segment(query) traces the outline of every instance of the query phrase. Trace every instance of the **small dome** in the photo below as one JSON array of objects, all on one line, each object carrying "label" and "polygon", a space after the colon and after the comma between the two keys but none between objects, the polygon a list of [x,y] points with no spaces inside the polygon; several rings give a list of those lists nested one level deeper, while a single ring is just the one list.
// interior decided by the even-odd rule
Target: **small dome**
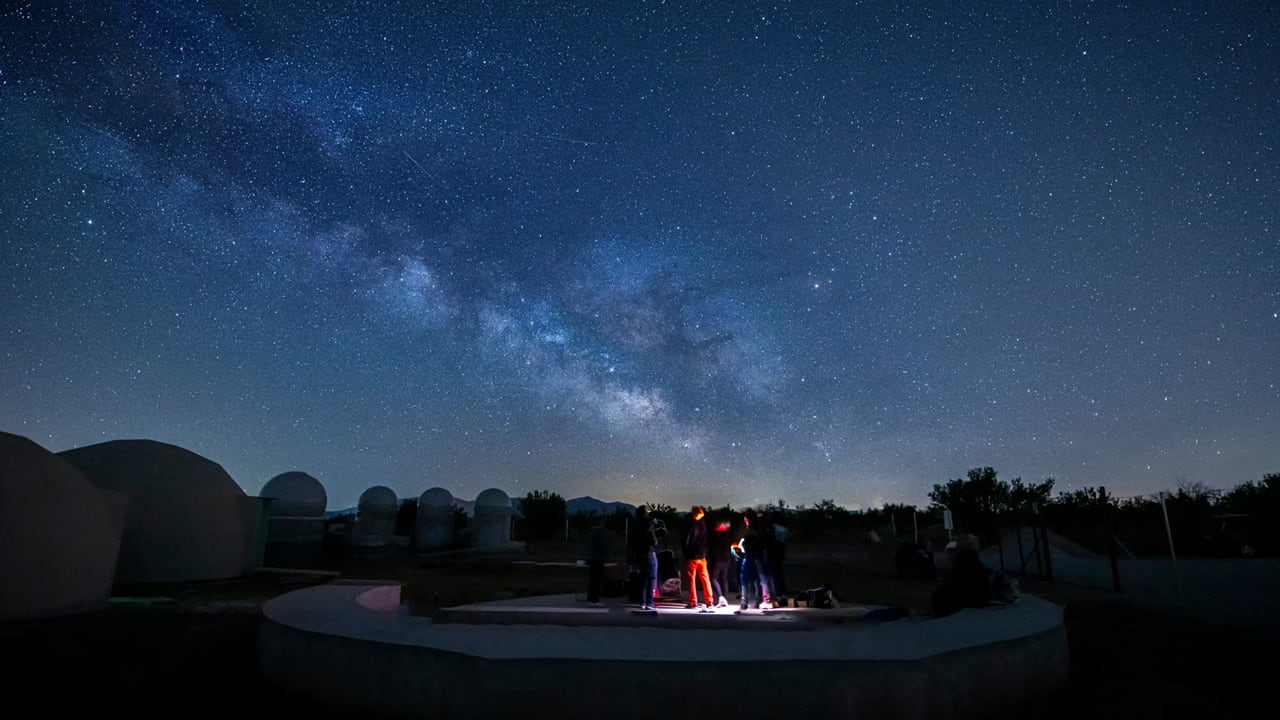
[{"label": "small dome", "polygon": [[291,471],[277,475],[266,483],[258,495],[273,499],[270,508],[271,515],[281,517],[322,517],[327,507],[327,494],[322,484],[312,476],[302,471]]},{"label": "small dome", "polygon": [[396,512],[398,505],[398,498],[395,492],[386,486],[379,485],[368,488],[361,496],[358,503],[358,512]]},{"label": "small dome", "polygon": [[475,501],[474,506],[477,509],[485,509],[490,510],[499,509],[510,512],[512,508],[510,499],[508,495],[500,489],[490,488],[481,492]]},{"label": "small dome", "polygon": [[418,501],[419,509],[428,508],[451,508],[454,503],[454,499],[451,493],[444,488],[434,487],[422,493]]}]

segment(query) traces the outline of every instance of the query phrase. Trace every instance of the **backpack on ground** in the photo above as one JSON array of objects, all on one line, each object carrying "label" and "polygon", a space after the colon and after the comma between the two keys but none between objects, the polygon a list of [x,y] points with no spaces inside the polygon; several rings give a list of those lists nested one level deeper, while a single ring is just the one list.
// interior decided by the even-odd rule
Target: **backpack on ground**
[{"label": "backpack on ground", "polygon": [[817,588],[812,588],[806,591],[807,602],[807,606],[811,608],[834,609],[839,607],[839,603],[830,584],[826,584]]}]

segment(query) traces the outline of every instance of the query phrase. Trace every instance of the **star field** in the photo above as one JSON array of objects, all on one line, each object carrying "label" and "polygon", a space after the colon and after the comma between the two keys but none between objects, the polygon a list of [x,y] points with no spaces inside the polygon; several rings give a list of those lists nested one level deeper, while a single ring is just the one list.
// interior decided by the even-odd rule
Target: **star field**
[{"label": "star field", "polygon": [[685,506],[833,500],[848,507],[927,502],[928,489],[982,465],[1032,482],[1053,476],[1059,490],[1102,485],[1121,498],[1195,482],[1225,489],[1280,469],[1280,8],[1271,3],[1024,3],[1002,8],[892,2],[679,3],[149,2],[6,2],[0,17],[0,427],[57,451],[119,438],[147,438],[179,445],[219,462],[250,495],[281,471],[304,470],[325,484],[331,508],[349,507],[372,484],[411,498],[436,485],[466,499],[489,487]]}]

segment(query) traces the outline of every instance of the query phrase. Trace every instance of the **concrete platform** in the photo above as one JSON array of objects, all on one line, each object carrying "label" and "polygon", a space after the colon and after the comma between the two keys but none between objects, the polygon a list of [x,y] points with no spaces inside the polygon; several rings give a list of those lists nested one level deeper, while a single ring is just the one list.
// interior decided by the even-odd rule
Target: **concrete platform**
[{"label": "concrete platform", "polygon": [[912,617],[876,623],[879,608],[806,609],[739,615],[726,608],[709,615],[672,606],[650,616],[631,615],[625,602],[596,609],[570,595],[517,599],[450,608],[435,620],[412,616],[400,601],[399,585],[335,583],[290,592],[265,603],[258,655],[268,681],[326,704],[385,717],[493,718],[524,714],[539,707],[563,716],[600,715],[613,718],[693,717],[719,702],[760,715],[825,715],[909,718],[980,718],[1002,713],[1067,684],[1068,651],[1061,607],[1029,595],[1012,606],[965,611],[943,619]]},{"label": "concrete platform", "polygon": [[762,611],[755,609],[740,612],[737,604],[705,613],[689,609],[680,601],[657,601],[657,613],[638,613],[636,604],[609,599],[603,608],[592,607],[580,595],[567,594],[503,600],[458,606],[442,610],[436,622],[482,624],[556,624],[577,626],[654,627],[689,629],[810,630],[819,625],[875,622],[893,608],[878,606],[844,606],[834,609],[790,607]]}]

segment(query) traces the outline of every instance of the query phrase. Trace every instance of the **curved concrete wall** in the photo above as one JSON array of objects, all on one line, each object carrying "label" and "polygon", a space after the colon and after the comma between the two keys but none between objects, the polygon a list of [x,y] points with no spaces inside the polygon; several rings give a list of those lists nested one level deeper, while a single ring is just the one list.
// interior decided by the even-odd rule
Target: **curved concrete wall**
[{"label": "curved concrete wall", "polygon": [[548,625],[441,624],[405,615],[384,586],[333,584],[288,593],[265,604],[258,656],[270,682],[331,705],[399,717],[493,718],[524,714],[530,707],[555,707],[558,715],[648,719],[669,715],[685,698],[725,695],[754,715],[848,717],[979,718],[1010,710],[1067,684],[1068,658],[1061,608],[1028,595],[1013,607],[985,610],[967,610],[947,618],[788,632]]}]

